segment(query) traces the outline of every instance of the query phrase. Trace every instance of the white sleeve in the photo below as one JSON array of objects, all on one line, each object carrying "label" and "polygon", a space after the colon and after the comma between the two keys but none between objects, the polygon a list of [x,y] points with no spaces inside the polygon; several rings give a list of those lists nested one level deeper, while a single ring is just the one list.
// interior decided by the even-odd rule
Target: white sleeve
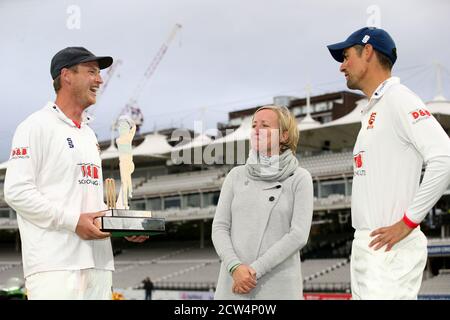
[{"label": "white sleeve", "polygon": [[45,137],[42,136],[39,126],[34,126],[28,122],[23,122],[17,129],[14,135],[11,153],[5,177],[4,193],[5,201],[24,219],[39,227],[49,229],[65,229],[74,232],[78,222],[80,214],[72,209],[59,206],[45,198],[37,188],[36,181],[39,173],[39,169],[45,158],[45,151],[43,148]]},{"label": "white sleeve", "polygon": [[449,137],[438,122],[419,98],[410,92],[405,92],[400,96],[395,97],[395,106],[397,111],[394,115],[397,132],[404,141],[413,145],[423,158],[426,166],[425,172],[419,188],[412,202],[405,213],[405,218],[415,224],[419,224],[444,193],[450,183],[450,141]]}]

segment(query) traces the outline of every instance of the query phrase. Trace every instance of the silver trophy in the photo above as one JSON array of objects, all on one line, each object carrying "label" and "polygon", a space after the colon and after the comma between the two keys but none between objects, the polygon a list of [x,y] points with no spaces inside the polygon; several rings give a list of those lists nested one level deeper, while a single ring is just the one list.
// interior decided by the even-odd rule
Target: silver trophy
[{"label": "silver trophy", "polygon": [[109,232],[114,236],[149,235],[163,233],[165,230],[165,220],[162,218],[152,218],[151,211],[139,210],[130,210],[128,201],[132,196],[132,182],[131,175],[134,171],[134,167],[132,151],[132,143],[136,130],[136,126],[133,120],[125,116],[121,116],[118,121],[119,136],[116,140],[119,153],[119,164],[121,183],[118,198],[116,198],[116,187],[114,179],[105,179],[106,201],[108,211],[105,216],[100,217],[100,230]]}]

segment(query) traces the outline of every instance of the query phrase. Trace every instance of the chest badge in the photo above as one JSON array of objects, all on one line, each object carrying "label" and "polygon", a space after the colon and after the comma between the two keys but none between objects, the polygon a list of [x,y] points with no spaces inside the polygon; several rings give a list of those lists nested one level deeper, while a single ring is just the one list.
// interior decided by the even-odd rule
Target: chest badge
[{"label": "chest badge", "polygon": [[367,129],[372,129],[374,128],[374,124],[377,113],[376,112],[372,112],[369,118]]},{"label": "chest badge", "polygon": [[70,137],[66,139],[68,143],[69,148],[74,148],[74,145],[72,140]]}]

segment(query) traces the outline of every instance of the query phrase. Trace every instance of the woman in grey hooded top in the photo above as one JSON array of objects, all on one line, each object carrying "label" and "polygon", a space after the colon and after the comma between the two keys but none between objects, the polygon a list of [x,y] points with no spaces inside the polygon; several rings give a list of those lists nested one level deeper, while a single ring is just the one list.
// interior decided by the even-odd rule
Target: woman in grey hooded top
[{"label": "woman in grey hooded top", "polygon": [[299,251],[307,242],[311,226],[313,209],[313,187],[311,175],[304,169],[299,167],[295,156],[299,135],[295,118],[286,107],[264,106],[255,111],[252,121],[251,150],[245,165],[233,168],[227,176],[223,184],[212,227],[212,241],[221,260],[221,266],[215,295],[215,299],[302,299],[302,280]]}]

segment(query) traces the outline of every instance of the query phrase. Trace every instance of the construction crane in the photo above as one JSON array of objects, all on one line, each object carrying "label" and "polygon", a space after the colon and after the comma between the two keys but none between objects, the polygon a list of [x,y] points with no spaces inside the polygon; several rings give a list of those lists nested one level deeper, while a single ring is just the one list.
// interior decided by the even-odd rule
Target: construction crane
[{"label": "construction crane", "polygon": [[137,131],[138,133],[140,127],[143,123],[143,115],[137,103],[140,95],[144,89],[145,85],[154,73],[157,67],[161,61],[168,49],[170,44],[175,37],[178,31],[182,28],[182,24],[175,24],[169,36],[165,42],[164,42],[146,70],[141,80],[138,84],[133,94],[130,99],[121,112],[115,121],[113,125],[113,130],[115,129],[117,120],[120,116],[125,115],[130,116],[132,120],[136,123]]}]

